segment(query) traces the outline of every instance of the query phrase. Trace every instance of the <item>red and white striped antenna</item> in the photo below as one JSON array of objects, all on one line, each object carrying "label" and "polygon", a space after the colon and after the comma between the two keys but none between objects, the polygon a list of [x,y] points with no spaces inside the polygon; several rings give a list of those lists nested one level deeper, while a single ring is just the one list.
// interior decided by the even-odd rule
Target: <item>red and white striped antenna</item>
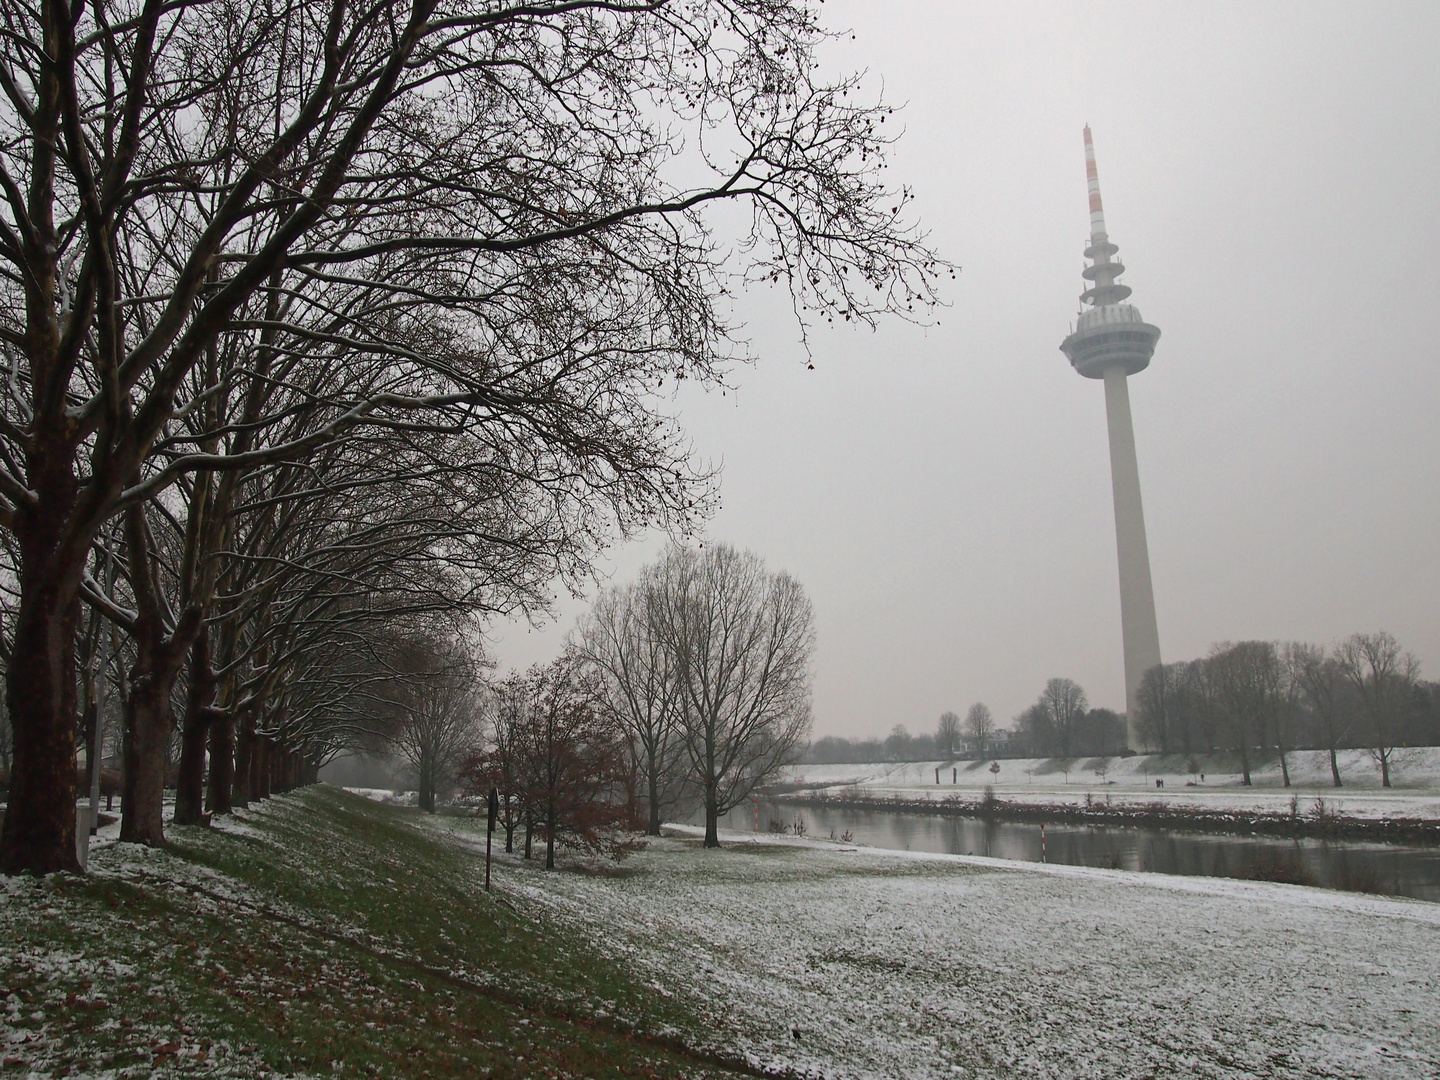
[{"label": "red and white striped antenna", "polygon": [[1098,178],[1098,173],[1091,131],[1087,123],[1084,129],[1084,142],[1092,240],[1101,241],[1108,239]]}]

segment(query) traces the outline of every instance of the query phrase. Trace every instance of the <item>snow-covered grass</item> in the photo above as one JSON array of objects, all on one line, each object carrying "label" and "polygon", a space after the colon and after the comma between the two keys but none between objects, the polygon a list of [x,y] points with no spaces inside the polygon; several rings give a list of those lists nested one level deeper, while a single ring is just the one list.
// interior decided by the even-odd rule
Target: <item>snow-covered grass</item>
[{"label": "snow-covered grass", "polygon": [[92,853],[93,874],[0,882],[0,975],[7,998],[0,1026],[0,1075],[167,1076],[725,1076],[727,1060],[787,1077],[1299,1077],[1432,1078],[1440,1074],[1440,905],[1274,885],[886,852],[791,838],[727,836],[725,851],[702,851],[696,829],[678,829],[622,865],[566,859],[557,873],[511,856],[497,860],[495,893],[482,892],[483,823],[469,817],[435,817],[323,788],[276,799],[210,829],[175,829],[169,852],[103,842]]},{"label": "snow-covered grass", "polygon": [[683,1006],[652,993],[580,934],[548,918],[545,908],[482,892],[482,872],[473,857],[416,825],[417,813],[322,788],[274,799],[208,828],[173,828],[171,850],[155,851],[103,840],[92,849],[91,875],[0,879],[0,997],[0,1075],[118,1077],[407,1076],[724,1076],[730,1073],[668,1038],[691,1025]]},{"label": "snow-covered grass", "polygon": [[[796,839],[728,835],[725,851],[703,851],[696,830],[677,828],[614,874],[548,873],[512,860],[496,874],[506,892],[567,922],[664,994],[693,1002],[701,1024],[688,1038],[744,1051],[753,1062],[803,1075],[829,1077],[996,1077],[1433,1078],[1440,1074],[1440,905],[1343,894],[1299,887],[888,852]],[[441,820],[436,825],[478,843],[472,822]]]},{"label": "snow-covered grass", "polygon": [[1115,803],[1140,805],[1159,801],[1178,808],[1187,806],[1241,812],[1288,812],[1292,798],[1307,810],[1320,797],[1332,812],[1359,818],[1399,817],[1440,819],[1440,747],[1397,750],[1393,789],[1381,789],[1379,771],[1366,750],[1346,750],[1338,756],[1344,787],[1332,787],[1327,753],[1320,751],[1292,751],[1287,757],[1293,787],[1284,789],[1277,756],[1257,757],[1252,764],[1253,787],[1243,787],[1235,754],[1194,755],[1197,771],[1190,773],[1191,758],[1184,755],[1138,755],[1130,758],[998,759],[999,771],[990,772],[990,762],[963,761],[794,766],[787,771],[787,781],[863,798],[941,799],[953,795],[971,796],[991,785],[997,796],[1010,801],[1081,804],[1087,797],[1108,797]]},{"label": "snow-covered grass", "polygon": [[346,792],[367,798],[377,802],[398,806],[418,806],[418,792],[412,791],[398,791],[386,788],[372,788],[348,786],[343,788]]}]

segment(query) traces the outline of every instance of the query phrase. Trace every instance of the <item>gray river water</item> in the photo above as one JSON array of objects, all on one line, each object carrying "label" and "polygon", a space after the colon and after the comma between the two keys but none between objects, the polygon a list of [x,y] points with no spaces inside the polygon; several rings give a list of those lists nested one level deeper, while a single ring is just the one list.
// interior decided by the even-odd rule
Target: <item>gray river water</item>
[{"label": "gray river water", "polygon": [[[1284,881],[1315,886],[1440,901],[1440,848],[1376,843],[1208,834],[1112,826],[1048,825],[1044,827],[1044,860],[1052,863],[1187,875]],[[791,833],[799,821],[807,836],[887,849],[984,856],[1031,862],[1042,861],[1041,825],[880,811],[787,805],[761,801],[758,816],[760,831],[769,831],[773,822]],[[753,832],[757,815],[753,802],[722,818],[722,828]]]}]

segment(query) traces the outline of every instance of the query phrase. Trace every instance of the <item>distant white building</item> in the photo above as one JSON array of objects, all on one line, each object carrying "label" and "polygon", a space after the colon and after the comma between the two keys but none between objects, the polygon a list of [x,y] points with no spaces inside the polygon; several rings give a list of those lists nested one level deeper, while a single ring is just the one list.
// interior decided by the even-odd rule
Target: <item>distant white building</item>
[{"label": "distant white building", "polygon": [[[988,754],[1003,754],[1007,751],[1011,737],[1010,730],[1002,728],[998,728],[993,730],[987,739],[985,748]],[[979,752],[979,748],[975,739],[966,737],[961,739],[960,750],[962,756],[973,756]]]}]

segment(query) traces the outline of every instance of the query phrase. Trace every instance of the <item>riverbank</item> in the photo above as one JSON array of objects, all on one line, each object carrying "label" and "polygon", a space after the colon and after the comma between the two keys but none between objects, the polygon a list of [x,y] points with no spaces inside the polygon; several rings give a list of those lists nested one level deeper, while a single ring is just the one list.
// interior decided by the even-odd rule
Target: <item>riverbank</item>
[{"label": "riverbank", "polygon": [[1403,817],[1356,817],[1339,813],[1321,796],[1305,799],[1293,794],[1289,807],[1280,811],[1195,806],[1163,801],[1112,800],[1104,794],[1074,801],[1022,800],[991,794],[912,798],[899,794],[878,795],[863,791],[824,789],[769,794],[769,798],[782,805],[972,818],[995,821],[1130,827],[1190,832],[1401,843],[1440,846],[1440,820]]},{"label": "riverbank", "polygon": [[1293,786],[1284,787],[1277,755],[1254,757],[1251,786],[1243,785],[1237,755],[1140,755],[1124,758],[1015,759],[791,766],[774,790],[887,800],[893,798],[912,803],[982,797],[987,786],[1008,803],[1079,807],[1099,801],[1143,812],[1158,804],[1180,811],[1275,817],[1313,815],[1319,798],[1329,814],[1359,820],[1401,819],[1440,822],[1440,748],[1426,747],[1396,751],[1393,788],[1381,788],[1378,769],[1366,750],[1341,751],[1339,765],[1345,786],[1336,789],[1331,782],[1328,755],[1322,751],[1293,751],[1286,757]]},{"label": "riverbank", "polygon": [[[1364,1077],[1374,1080],[1420,1080],[1440,1073],[1440,984],[1432,960],[1440,951],[1440,905],[1262,883],[1190,878],[876,850],[789,837],[722,834],[723,851],[703,851],[698,828],[667,828],[668,835],[618,868],[572,862],[581,872],[549,873],[516,859],[497,868],[497,885],[521,904],[585,936],[660,993],[695,1003],[703,1028],[687,1036],[741,1053],[755,1066],[794,1077],[1010,1078],[1196,1076],[1217,1080]],[[480,851],[484,835],[475,821],[439,819],[428,823]]]}]

